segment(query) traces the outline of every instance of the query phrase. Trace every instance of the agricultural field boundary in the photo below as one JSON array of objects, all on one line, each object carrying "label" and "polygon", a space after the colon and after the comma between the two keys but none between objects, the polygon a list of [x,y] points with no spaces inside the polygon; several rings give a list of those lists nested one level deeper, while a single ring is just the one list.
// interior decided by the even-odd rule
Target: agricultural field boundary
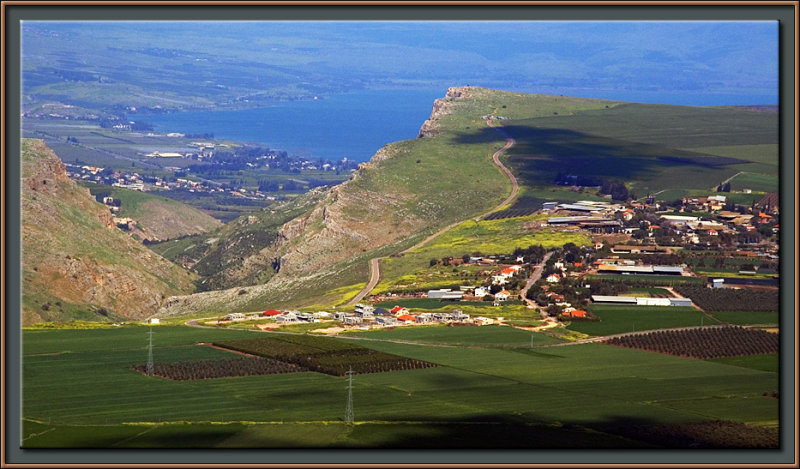
[{"label": "agricultural field boundary", "polygon": [[[493,121],[490,119],[486,121],[488,126],[492,128],[506,138],[506,145],[495,152],[492,156],[493,161],[504,173],[510,180],[512,184],[512,189],[511,193],[505,200],[495,207],[474,219],[478,221],[492,213],[500,210],[510,203],[517,195],[518,191],[518,183],[516,179],[509,169],[500,162],[499,156],[503,154],[517,142],[503,131],[493,125]],[[370,259],[370,279],[367,285],[352,299],[345,304],[348,306],[352,306],[364,299],[377,285],[381,279],[380,262],[384,257],[378,257]],[[405,254],[418,248],[435,238],[443,234],[464,221],[457,221],[434,233],[413,246],[399,253],[400,255]]]},{"label": "agricultural field boundary", "polygon": [[[730,324],[714,324],[716,325],[698,326],[690,326],[674,328],[653,329],[631,332],[601,336],[599,336],[568,342],[546,345],[547,346],[556,346],[577,345],[587,343],[601,342],[608,339],[632,336],[645,335],[654,332],[681,331],[698,329],[721,328],[730,327]],[[747,327],[753,327],[748,325]]]}]

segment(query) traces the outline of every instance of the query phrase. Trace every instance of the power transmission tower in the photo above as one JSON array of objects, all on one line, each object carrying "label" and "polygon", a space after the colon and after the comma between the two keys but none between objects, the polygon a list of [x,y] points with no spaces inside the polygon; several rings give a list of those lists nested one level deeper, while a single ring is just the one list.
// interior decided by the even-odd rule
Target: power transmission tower
[{"label": "power transmission tower", "polygon": [[153,334],[152,327],[150,327],[149,334],[148,359],[146,367],[146,376],[152,376],[154,371],[153,355],[153,351],[152,334]]},{"label": "power transmission tower", "polygon": [[346,408],[345,417],[345,423],[350,424],[354,422],[353,408],[352,389],[352,382],[353,372],[351,367],[346,374],[348,377],[348,392]]}]

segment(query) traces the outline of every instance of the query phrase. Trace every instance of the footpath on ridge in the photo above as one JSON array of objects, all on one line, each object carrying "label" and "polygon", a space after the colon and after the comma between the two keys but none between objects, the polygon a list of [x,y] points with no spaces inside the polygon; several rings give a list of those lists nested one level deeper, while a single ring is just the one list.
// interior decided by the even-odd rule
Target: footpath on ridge
[{"label": "footpath on ridge", "polygon": [[[512,189],[511,193],[505,200],[495,207],[483,214],[475,218],[475,222],[502,208],[511,202],[516,196],[518,192],[518,183],[512,172],[500,162],[499,157],[515,144],[515,140],[502,130],[493,125],[493,120],[489,119],[486,124],[502,135],[506,140],[505,146],[495,152],[492,156],[493,161],[504,173],[510,180],[512,184]],[[377,285],[381,279],[380,266],[380,261],[384,257],[378,257],[370,259],[370,278],[366,286],[354,297],[345,305],[352,306],[363,300]],[[464,221],[457,221],[447,226],[432,234],[413,246],[402,251],[398,254],[405,254],[422,246],[463,222]]]}]

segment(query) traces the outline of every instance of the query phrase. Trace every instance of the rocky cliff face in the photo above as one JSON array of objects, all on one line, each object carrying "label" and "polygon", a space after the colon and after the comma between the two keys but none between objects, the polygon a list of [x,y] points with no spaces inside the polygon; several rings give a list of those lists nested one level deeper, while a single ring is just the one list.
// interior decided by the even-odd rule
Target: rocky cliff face
[{"label": "rocky cliff face", "polygon": [[431,115],[423,124],[418,134],[418,138],[432,137],[440,134],[439,120],[442,116],[450,114],[453,110],[451,105],[454,100],[465,98],[470,98],[472,95],[469,87],[450,87],[444,98],[435,99]]},{"label": "rocky cliff face", "polygon": [[88,189],[80,187],[67,177],[63,163],[43,142],[36,140],[22,140],[22,218],[23,323],[30,323],[46,320],[93,319],[103,316],[137,319],[154,315],[164,297],[192,291],[192,275],[149,250],[115,227],[110,213],[90,195]]}]

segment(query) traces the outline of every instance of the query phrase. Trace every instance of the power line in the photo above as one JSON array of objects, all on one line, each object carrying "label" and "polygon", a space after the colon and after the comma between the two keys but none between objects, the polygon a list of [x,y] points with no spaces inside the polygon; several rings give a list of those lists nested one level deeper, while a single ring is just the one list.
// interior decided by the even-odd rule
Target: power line
[{"label": "power line", "polygon": [[345,423],[350,424],[354,422],[353,406],[352,389],[352,383],[353,373],[352,366],[346,374],[348,377],[348,391],[346,408],[345,415]]}]

